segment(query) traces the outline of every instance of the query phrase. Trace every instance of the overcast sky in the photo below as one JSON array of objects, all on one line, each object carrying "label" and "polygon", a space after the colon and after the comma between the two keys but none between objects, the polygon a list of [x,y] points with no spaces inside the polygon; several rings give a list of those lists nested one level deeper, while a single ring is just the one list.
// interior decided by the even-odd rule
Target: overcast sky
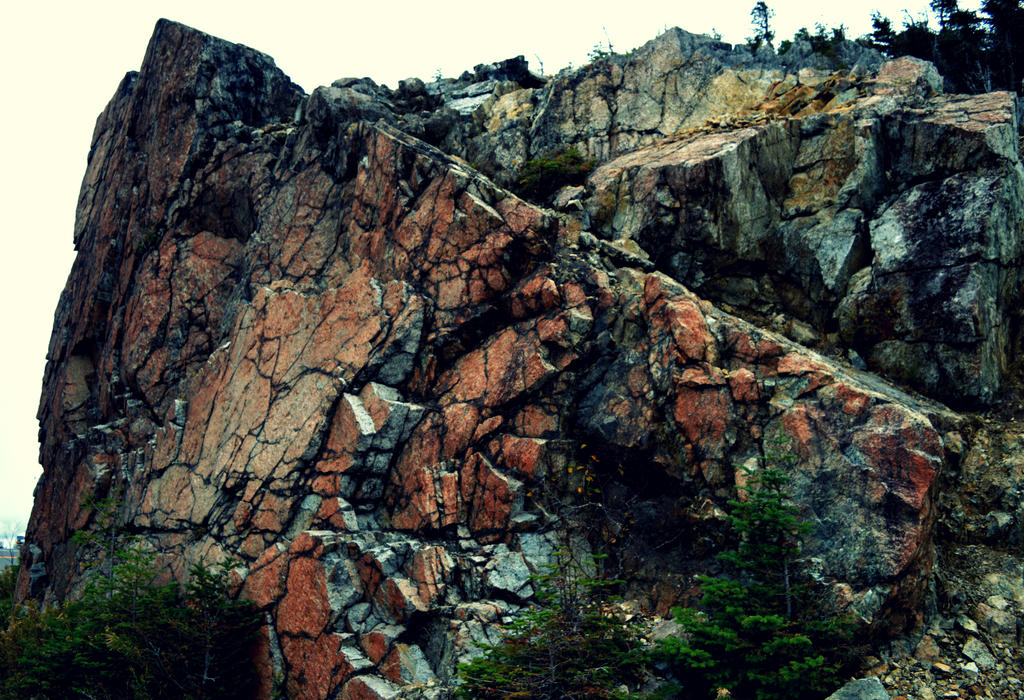
[{"label": "overcast sky", "polygon": [[[749,14],[754,0],[588,1],[430,2],[383,1],[285,2],[202,0],[110,2],[37,2],[5,2],[0,38],[0,62],[6,106],[0,112],[3,164],[0,170],[0,302],[5,330],[0,347],[0,535],[28,521],[32,490],[39,474],[36,411],[53,312],[73,259],[72,236],[75,205],[95,120],[126,72],[138,69],[157,18],[166,17],[270,54],[281,68],[308,92],[339,77],[366,76],[393,87],[404,77],[455,76],[475,65],[523,54],[534,70],[552,73],[569,64],[581,65],[596,44],[610,41],[618,52],[637,47],[672,25],[704,34],[717,30],[727,42],[739,43],[752,33]],[[878,10],[899,25],[907,10],[915,19],[927,10],[928,0],[850,0],[834,3],[776,0],[774,26],[778,39],[790,37],[801,26],[845,24],[851,37],[869,33],[871,12]],[[961,5],[977,9],[978,0]]]}]

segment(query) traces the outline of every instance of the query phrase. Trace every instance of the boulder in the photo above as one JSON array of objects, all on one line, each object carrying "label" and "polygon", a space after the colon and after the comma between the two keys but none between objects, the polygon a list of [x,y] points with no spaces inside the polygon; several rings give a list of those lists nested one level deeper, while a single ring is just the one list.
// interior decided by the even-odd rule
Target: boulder
[{"label": "boulder", "polygon": [[878,678],[874,677],[854,680],[847,683],[837,691],[829,696],[826,700],[888,700],[889,695]]}]

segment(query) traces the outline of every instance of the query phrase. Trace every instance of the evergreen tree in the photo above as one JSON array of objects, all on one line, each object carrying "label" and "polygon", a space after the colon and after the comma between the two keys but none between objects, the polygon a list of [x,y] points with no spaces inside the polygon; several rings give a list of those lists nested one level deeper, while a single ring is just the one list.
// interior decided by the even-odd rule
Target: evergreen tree
[{"label": "evergreen tree", "polygon": [[19,566],[7,566],[0,569],[0,630],[6,629],[9,621],[14,603],[14,595],[16,586]]},{"label": "evergreen tree", "polygon": [[35,698],[45,700],[81,697],[126,700],[250,698],[255,691],[256,674],[250,652],[262,619],[252,602],[231,599],[227,590],[228,564],[193,566],[184,591],[175,583],[161,583],[153,554],[140,539],[125,535],[117,525],[117,504],[108,498],[91,503],[97,511],[94,531],[77,535],[76,542],[93,553],[97,562],[81,599],[41,610],[30,604],[14,612],[0,633],[0,698]]},{"label": "evergreen tree", "polygon": [[987,38],[981,19],[975,12],[958,9],[949,15],[938,35],[937,52],[937,67],[940,72],[950,83],[950,88],[955,91],[977,93],[992,90],[992,75],[985,49]]},{"label": "evergreen tree", "polygon": [[877,12],[872,14],[872,21],[873,31],[870,37],[871,45],[878,50],[890,55],[894,54],[894,47],[896,43],[896,33],[893,29],[891,21]]},{"label": "evergreen tree", "polygon": [[893,54],[897,56],[908,55],[930,61],[935,61],[936,42],[937,36],[929,29],[927,18],[914,19],[908,15],[904,23],[903,29],[896,37]]},{"label": "evergreen tree", "polygon": [[774,11],[762,0],[761,0],[754,5],[751,11],[751,23],[755,31],[754,36],[748,41],[755,51],[762,43],[771,46],[775,35],[770,26],[771,19],[774,17]]},{"label": "evergreen tree", "polygon": [[908,15],[900,32],[895,31],[890,20],[876,13],[872,15],[873,31],[869,38],[872,46],[893,57],[908,55],[932,61],[946,81],[947,91],[975,93],[1003,89],[1021,93],[1024,64],[1024,12],[1020,0],[985,0],[981,7],[981,15],[974,11],[961,9],[957,0],[931,0],[930,6],[938,21],[939,31],[932,31],[924,17],[916,19]]},{"label": "evergreen tree", "polygon": [[930,0],[930,6],[932,11],[937,17],[941,29],[945,29],[952,15],[959,11],[958,0]]},{"label": "evergreen tree", "polygon": [[1024,64],[1024,13],[1020,0],[984,0],[981,8],[989,29],[988,37],[989,61],[996,85],[1002,88],[1020,92],[1021,68]]},{"label": "evergreen tree", "polygon": [[[807,527],[784,491],[787,478],[775,465],[748,472],[748,484],[740,489],[746,497],[731,501],[732,511],[728,520],[738,540],[736,548],[719,556],[730,568],[729,577],[699,577],[702,593],[701,614],[691,609],[675,609],[677,619],[689,633],[688,639],[670,638],[660,642],[656,655],[669,662],[689,697],[709,697],[716,689],[726,688],[739,697],[765,699],[821,698],[837,686],[839,655],[848,634],[848,622],[821,613],[811,601],[809,587],[797,584],[796,562]],[[767,456],[772,462],[787,459],[776,455]]]},{"label": "evergreen tree", "polygon": [[585,569],[596,569],[602,557],[595,557],[588,568],[578,564],[568,550],[559,550],[556,564],[548,566],[544,573],[534,576],[538,605],[524,610],[509,626],[506,636],[499,644],[485,647],[484,654],[459,668],[460,685],[455,697],[477,700],[497,700],[507,698],[525,698],[573,700],[634,697],[619,691],[619,686],[640,676],[645,659],[635,627],[626,622],[609,604],[606,588],[621,582],[590,575]]}]

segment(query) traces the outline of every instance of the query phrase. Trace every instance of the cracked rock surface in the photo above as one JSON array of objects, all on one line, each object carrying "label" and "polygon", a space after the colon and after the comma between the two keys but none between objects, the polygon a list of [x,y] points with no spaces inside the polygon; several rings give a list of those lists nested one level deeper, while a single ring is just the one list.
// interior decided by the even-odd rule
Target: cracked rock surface
[{"label": "cracked rock surface", "polygon": [[[811,528],[804,552],[837,607],[857,615],[879,636],[923,634],[985,673],[1011,661],[993,641],[1019,620],[1022,601],[1003,590],[971,602],[980,632],[964,638],[933,616],[937,590],[953,590],[941,556],[947,546],[1021,547],[1018,436],[958,414],[935,399],[986,403],[1002,394],[1015,338],[1023,183],[1010,95],[941,96],[933,67],[915,62],[864,61],[843,75],[776,62],[770,67],[674,29],[636,52],[542,82],[513,59],[441,85],[404,80],[397,91],[347,78],[305,96],[264,54],[161,20],[139,73],[128,75],[97,124],[76,221],[77,258],[56,315],[39,413],[43,473],[27,535],[33,546],[19,592],[54,602],[77,594],[85,571],[70,535],[93,524],[86,497],[112,495],[120,501],[122,524],[157,549],[171,577],[182,579],[193,561],[236,558],[237,589],[265,611],[263,694],[280,678],[289,698],[444,697],[458,662],[500,638],[500,625],[533,599],[532,579],[561,547],[604,552],[630,603],[656,616],[697,597],[696,575],[713,569],[727,530],[724,510],[744,477],[737,465],[757,466],[781,439],[797,460],[786,464],[792,495]],[[519,199],[467,163],[473,154],[494,153],[485,171],[508,183],[513,160],[551,145],[580,145],[604,161],[560,213]]]}]

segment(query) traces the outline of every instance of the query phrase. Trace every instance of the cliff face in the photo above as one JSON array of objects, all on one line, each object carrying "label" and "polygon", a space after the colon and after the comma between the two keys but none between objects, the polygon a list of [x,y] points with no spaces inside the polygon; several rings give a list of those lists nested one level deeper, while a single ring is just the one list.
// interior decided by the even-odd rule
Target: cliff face
[{"label": "cliff face", "polygon": [[[198,558],[236,557],[239,589],[266,609],[265,651],[295,697],[393,697],[403,685],[447,680],[474,642],[496,640],[493,625],[532,596],[529,576],[564,544],[607,552],[630,597],[658,614],[693,595],[693,576],[712,562],[741,463],[755,467],[780,437],[798,459],[788,467],[793,495],[813,529],[806,552],[837,599],[881,631],[898,631],[919,620],[932,573],[940,475],[981,462],[964,419],[933,398],[976,404],[995,400],[1015,346],[1024,188],[1012,95],[945,96],[930,65],[866,55],[842,75],[762,60],[674,29],[628,57],[613,57],[544,83],[514,60],[432,85],[407,80],[395,92],[361,80],[341,80],[306,97],[263,55],[169,22],[159,23],[139,74],[129,74],[98,121],[75,223],[78,256],[57,312],[39,414],[44,469],[28,534],[32,549],[21,592],[54,600],[74,594],[84,573],[70,534],[91,525],[86,496],[116,494],[125,526],[152,543],[177,578]],[[525,158],[570,145],[603,160],[584,188],[561,193],[558,211],[530,204],[502,189]],[[878,374],[930,395],[910,394]]]}]

